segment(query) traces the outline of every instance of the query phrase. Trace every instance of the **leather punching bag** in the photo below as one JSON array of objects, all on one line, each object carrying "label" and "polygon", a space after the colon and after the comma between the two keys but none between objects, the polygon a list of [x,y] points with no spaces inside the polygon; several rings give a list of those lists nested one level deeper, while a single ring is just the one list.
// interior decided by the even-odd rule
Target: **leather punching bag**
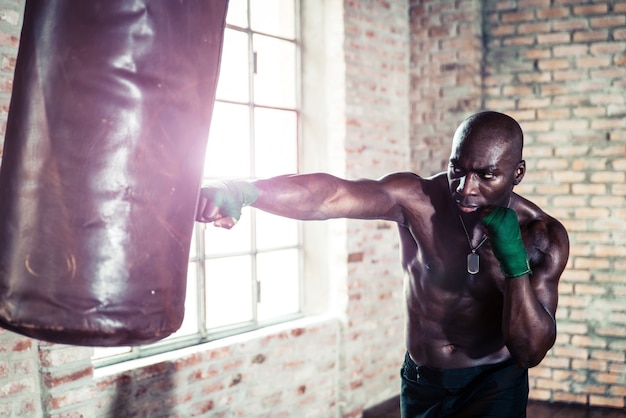
[{"label": "leather punching bag", "polygon": [[0,175],[0,326],[29,337],[66,344],[103,346],[138,345],[162,339],[178,329],[183,318],[190,241],[218,75],[227,6],[227,0],[98,0],[80,1],[58,0],[26,2]]}]

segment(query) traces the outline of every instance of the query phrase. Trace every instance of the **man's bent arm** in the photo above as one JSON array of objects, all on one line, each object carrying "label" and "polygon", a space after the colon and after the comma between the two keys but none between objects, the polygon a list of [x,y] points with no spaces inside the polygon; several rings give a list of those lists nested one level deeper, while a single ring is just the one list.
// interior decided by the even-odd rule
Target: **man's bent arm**
[{"label": "man's bent arm", "polygon": [[548,233],[550,246],[544,250],[541,264],[533,267],[532,275],[526,274],[519,277],[505,279],[503,318],[503,333],[507,347],[520,366],[530,368],[538,365],[555,342],[556,336],[556,324],[555,317],[558,298],[558,282],[567,262],[569,251],[569,243],[565,229],[556,221]]}]

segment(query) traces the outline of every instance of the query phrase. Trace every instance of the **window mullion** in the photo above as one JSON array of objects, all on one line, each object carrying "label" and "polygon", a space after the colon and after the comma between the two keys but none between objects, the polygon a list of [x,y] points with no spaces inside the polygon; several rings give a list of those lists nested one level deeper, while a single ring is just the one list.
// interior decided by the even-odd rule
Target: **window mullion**
[{"label": "window mullion", "polygon": [[198,318],[198,331],[201,339],[206,339],[208,335],[207,325],[206,294],[207,288],[206,279],[207,277],[205,263],[206,259],[205,240],[205,236],[206,224],[200,223],[196,223],[197,227],[196,232],[196,246],[198,261],[195,266],[197,270],[197,292],[196,296],[197,300]]},{"label": "window mullion", "polygon": [[[254,49],[254,37],[251,28],[251,9],[248,3],[248,26],[250,67],[248,72],[249,92],[249,118],[250,162],[249,160],[251,177],[256,178],[256,166],[255,162],[256,158],[255,137],[255,113],[254,78],[258,67],[257,66],[258,55]],[[257,266],[256,217],[255,211],[251,210],[251,252],[251,270],[250,284],[251,288],[252,318],[254,324],[258,324],[258,305],[260,298],[260,288],[261,284],[258,279],[257,270]]]}]

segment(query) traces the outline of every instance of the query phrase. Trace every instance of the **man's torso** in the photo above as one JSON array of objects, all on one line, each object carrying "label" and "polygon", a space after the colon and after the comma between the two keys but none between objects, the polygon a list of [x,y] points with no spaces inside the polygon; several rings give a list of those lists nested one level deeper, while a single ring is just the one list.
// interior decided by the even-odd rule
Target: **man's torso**
[{"label": "man's torso", "polygon": [[[405,215],[405,225],[399,227],[402,263],[405,275],[405,288],[407,324],[406,334],[408,350],[415,363],[440,368],[458,368],[498,362],[510,358],[502,333],[502,315],[504,280],[497,261],[493,255],[488,239],[475,251],[480,259],[479,273],[471,274],[467,272],[467,256],[471,251],[468,234],[474,248],[485,236],[480,227],[473,229],[468,225],[466,234],[461,220],[450,197],[445,176],[440,175],[430,179],[422,179],[421,196]],[[514,195],[514,204],[525,217],[533,214],[523,209],[526,200]],[[522,236],[528,249],[528,234],[524,230],[525,220],[521,219]]]}]

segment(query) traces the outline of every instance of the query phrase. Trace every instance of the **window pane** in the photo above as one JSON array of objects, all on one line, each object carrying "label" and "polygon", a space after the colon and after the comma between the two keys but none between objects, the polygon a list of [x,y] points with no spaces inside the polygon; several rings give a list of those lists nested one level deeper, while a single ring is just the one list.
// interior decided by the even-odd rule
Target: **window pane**
[{"label": "window pane", "polygon": [[248,37],[246,33],[237,31],[230,29],[226,29],[224,36],[224,44],[222,52],[221,63],[219,78],[216,94],[216,98],[220,100],[226,100],[247,103],[249,100],[249,72],[248,49]]},{"label": "window pane", "polygon": [[247,27],[247,0],[230,0],[228,5],[228,9],[226,21],[229,24],[245,28]]},{"label": "window pane", "polygon": [[216,227],[212,224],[207,224],[204,231],[205,243],[205,255],[218,255],[237,252],[250,252],[252,247],[251,240],[251,217],[250,208],[243,208],[241,218],[233,228],[229,230],[227,229]]},{"label": "window pane", "polygon": [[257,248],[260,250],[266,250],[283,247],[298,245],[298,221],[273,215],[262,211],[256,211],[257,231]]},{"label": "window pane", "polygon": [[258,279],[261,283],[261,297],[258,306],[258,317],[259,321],[268,320],[280,316],[299,312],[299,285],[298,252],[296,249],[266,253],[257,254],[257,267]]},{"label": "window pane", "polygon": [[256,156],[255,161],[256,167],[256,176],[261,178],[297,172],[297,121],[295,112],[271,109],[257,108],[255,111],[255,126]]},{"label": "window pane", "polygon": [[206,319],[208,327],[218,327],[252,320],[253,316],[252,311],[251,270],[251,256],[243,256],[209,260],[205,262],[206,282]]},{"label": "window pane", "polygon": [[204,171],[205,177],[217,178],[250,177],[250,167],[249,114],[247,106],[222,103],[217,102],[214,109],[205,159]]},{"label": "window pane", "polygon": [[251,26],[253,30],[290,39],[295,39],[295,11],[294,0],[250,0],[251,14]]},{"label": "window pane", "polygon": [[254,82],[254,97],[257,104],[272,106],[292,108],[296,107],[295,80],[296,63],[295,56],[295,45],[291,42],[284,41],[260,35],[253,35],[253,41],[254,49],[257,54],[256,71]]}]

